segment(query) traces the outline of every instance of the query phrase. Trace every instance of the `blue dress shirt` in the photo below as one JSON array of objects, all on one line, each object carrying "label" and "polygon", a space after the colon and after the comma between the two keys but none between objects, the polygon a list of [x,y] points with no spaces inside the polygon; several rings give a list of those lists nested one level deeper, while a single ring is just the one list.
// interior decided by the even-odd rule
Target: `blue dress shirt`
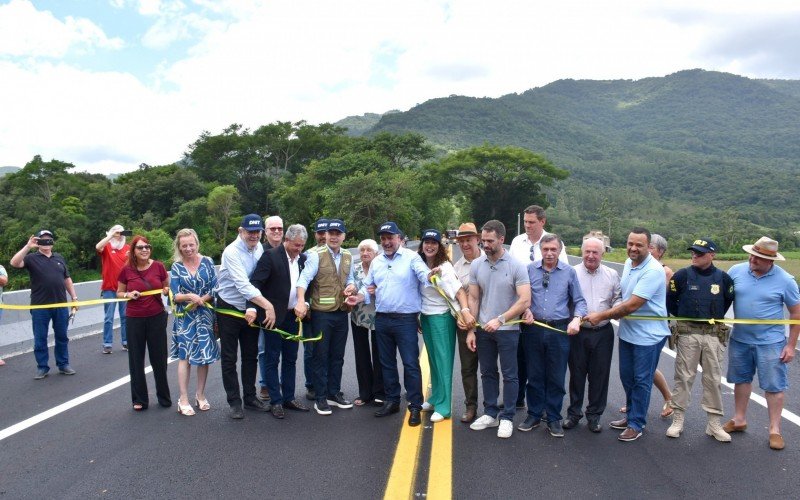
[{"label": "blue dress shirt", "polygon": [[573,268],[559,260],[555,268],[548,274],[543,265],[543,261],[539,260],[528,265],[528,273],[530,281],[532,303],[530,309],[536,320],[543,321],[561,320],[565,319],[570,320],[575,316],[584,316],[588,313],[586,301],[583,296],[577,274]]},{"label": "blue dress shirt", "polygon": [[421,309],[421,297],[418,286],[418,282],[430,287],[427,277],[430,270],[417,253],[406,248],[400,247],[391,258],[383,254],[376,256],[371,263],[369,271],[359,292],[364,295],[366,304],[371,300],[365,289],[372,284],[376,286],[375,298],[376,312],[381,313],[419,313]]}]

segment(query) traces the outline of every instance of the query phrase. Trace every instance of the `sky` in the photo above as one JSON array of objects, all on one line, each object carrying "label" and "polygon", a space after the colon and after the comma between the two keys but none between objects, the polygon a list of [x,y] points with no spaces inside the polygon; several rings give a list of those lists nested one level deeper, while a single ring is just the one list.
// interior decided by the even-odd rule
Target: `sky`
[{"label": "sky", "polygon": [[73,163],[78,171],[109,174],[133,170],[140,164],[163,165],[178,161],[204,130],[216,134],[235,122],[251,129],[276,121],[334,122],[347,116],[408,109],[427,100],[452,94],[493,98],[538,87],[559,79],[641,79],[694,68],[729,72],[753,78],[800,79],[800,1],[633,0],[539,2],[528,0],[459,1],[247,0],[0,0],[0,166],[23,166],[36,155]]}]

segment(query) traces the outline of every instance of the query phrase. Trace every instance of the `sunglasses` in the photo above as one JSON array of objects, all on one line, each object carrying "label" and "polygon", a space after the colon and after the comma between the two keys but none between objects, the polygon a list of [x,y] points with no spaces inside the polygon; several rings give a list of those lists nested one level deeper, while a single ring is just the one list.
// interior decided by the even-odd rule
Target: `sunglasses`
[{"label": "sunglasses", "polygon": [[270,231],[273,232],[282,232],[283,230],[283,228],[281,227],[272,227],[267,229]]},{"label": "sunglasses", "polygon": [[149,245],[137,245],[136,244],[135,249],[140,250],[151,250],[152,246],[148,244]]},{"label": "sunglasses", "polygon": [[542,283],[543,288],[547,289],[549,285],[550,277],[550,272],[545,271],[544,274],[543,278]]}]

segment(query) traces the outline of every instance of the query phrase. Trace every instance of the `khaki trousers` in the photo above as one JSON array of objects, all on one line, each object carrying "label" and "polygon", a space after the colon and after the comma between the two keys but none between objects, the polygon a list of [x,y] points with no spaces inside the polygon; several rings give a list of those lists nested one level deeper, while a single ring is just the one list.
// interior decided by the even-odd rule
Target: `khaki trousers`
[{"label": "khaki trousers", "polygon": [[702,371],[703,396],[701,402],[702,408],[710,414],[723,415],[722,397],[720,384],[721,378],[721,370],[720,365],[725,349],[715,334],[691,333],[681,333],[677,338],[674,380],[675,384],[673,391],[671,406],[675,409],[684,411],[688,408],[691,398],[691,393],[697,370],[697,364],[701,365]]}]

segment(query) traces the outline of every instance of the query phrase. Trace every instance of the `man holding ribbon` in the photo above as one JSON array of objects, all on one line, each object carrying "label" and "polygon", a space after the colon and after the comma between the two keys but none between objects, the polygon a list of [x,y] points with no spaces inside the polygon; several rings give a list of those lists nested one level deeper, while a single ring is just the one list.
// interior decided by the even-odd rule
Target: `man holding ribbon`
[{"label": "man holding ribbon", "polygon": [[[667,323],[665,273],[663,267],[648,251],[651,234],[646,228],[634,228],[627,237],[627,259],[624,267],[621,284],[623,302],[607,311],[589,313],[584,319],[595,326],[608,319],[621,319],[618,331],[619,339],[619,364],[620,378],[626,394],[627,417],[610,423],[611,428],[623,430],[618,439],[625,442],[634,441],[641,437],[646,421],[654,375],[664,345],[670,333]],[[625,318],[635,313],[639,316],[662,318],[657,320],[640,320]]]},{"label": "man holding ribbon", "polygon": [[[800,294],[797,283],[793,277],[774,262],[786,260],[778,251],[778,242],[767,237],[762,237],[752,245],[744,245],[743,250],[750,254],[749,262],[737,264],[731,267],[728,272],[734,283],[735,290],[734,313],[737,320],[741,318],[756,321],[735,323],[730,341],[727,378],[729,382],[734,383],[735,415],[723,428],[727,433],[742,432],[747,428],[746,413],[751,392],[753,376],[757,372],[761,389],[765,392],[769,416],[769,445],[771,449],[780,450],[784,448],[784,441],[780,431],[781,415],[784,402],[784,392],[788,386],[787,378],[788,364],[793,360],[800,330]],[[792,321],[787,341],[783,322],[785,305]]]},{"label": "man holding ribbon", "polygon": [[575,269],[559,260],[562,246],[557,234],[547,234],[540,239],[542,259],[531,263],[527,267],[531,291],[531,306],[524,314],[525,323],[521,328],[521,342],[526,359],[527,373],[526,393],[528,413],[526,420],[517,427],[521,431],[529,431],[539,425],[543,409],[546,413],[548,431],[552,437],[564,437],[561,411],[565,392],[565,378],[570,349],[570,340],[568,336],[576,335],[580,330],[581,318],[588,312]]},{"label": "man holding ribbon", "polygon": [[[297,282],[306,262],[306,255],[301,253],[308,237],[307,231],[303,225],[296,224],[290,226],[286,232],[283,244],[264,252],[257,264],[250,281],[270,303],[275,304],[275,324],[278,329],[294,335],[298,333],[298,322],[294,310],[297,303]],[[279,335],[265,330],[261,333],[264,337],[264,350],[265,366],[262,372],[263,383],[268,389],[272,415],[279,420],[285,418],[285,409],[309,412],[309,408],[295,398],[295,385],[296,361],[300,342],[283,338]],[[257,320],[263,321],[266,312],[259,307]]]},{"label": "man holding ribbon", "polygon": [[[721,321],[734,299],[734,284],[729,275],[712,264],[718,246],[709,238],[696,239],[688,249],[692,255],[692,265],[677,271],[670,279],[667,292],[667,307],[670,314],[679,318],[674,328],[677,334],[674,377],[675,385],[672,394],[671,405],[674,410],[671,425],[666,432],[667,437],[678,438],[683,431],[685,412],[690,402],[692,387],[699,363],[702,367],[703,396],[701,405],[707,414],[706,434],[721,442],[730,442],[731,437],[721,426],[720,418],[723,414],[720,365],[723,358],[729,327]],[[682,321],[683,318],[711,319],[718,320],[710,324],[706,321]]]},{"label": "man holding ribbon", "polygon": [[[30,297],[32,306],[52,304],[57,307],[51,307],[31,309],[32,323],[34,338],[34,352],[38,368],[34,379],[39,380],[45,378],[49,372],[49,360],[48,337],[49,326],[51,321],[55,338],[54,354],[59,373],[63,375],[73,375],[77,372],[69,366],[68,339],[67,333],[70,312],[65,301],[67,293],[75,303],[78,299],[65,260],[60,254],[53,252],[54,236],[50,230],[43,229],[31,236],[26,244],[12,257],[10,262],[13,267],[26,269],[29,273],[31,285]],[[30,254],[35,248],[39,251]],[[72,313],[78,308],[73,306]]]}]

